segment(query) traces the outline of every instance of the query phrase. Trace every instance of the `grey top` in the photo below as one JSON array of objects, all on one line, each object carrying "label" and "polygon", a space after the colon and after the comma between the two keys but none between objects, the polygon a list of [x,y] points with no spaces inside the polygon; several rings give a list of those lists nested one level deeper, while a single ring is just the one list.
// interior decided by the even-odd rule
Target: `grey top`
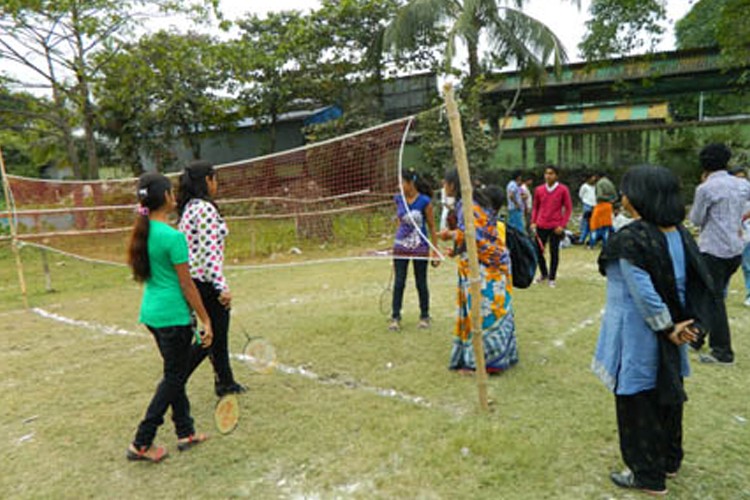
[{"label": "grey top", "polygon": [[693,205],[689,217],[691,222],[700,228],[699,249],[703,252],[719,258],[731,258],[742,254],[744,246],[741,235],[741,226],[745,205],[750,199],[750,184],[747,180],[732,176],[724,169],[710,174],[705,181],[697,188]]}]

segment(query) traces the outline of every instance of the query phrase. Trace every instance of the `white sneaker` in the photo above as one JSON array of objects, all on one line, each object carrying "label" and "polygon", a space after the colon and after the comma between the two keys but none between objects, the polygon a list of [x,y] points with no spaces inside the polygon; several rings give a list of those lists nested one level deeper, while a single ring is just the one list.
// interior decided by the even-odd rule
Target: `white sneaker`
[{"label": "white sneaker", "polygon": [[743,303],[745,307],[750,307],[750,296],[748,297],[747,297]]},{"label": "white sneaker", "polygon": [[550,280],[548,284],[550,288],[556,288],[556,284],[555,280]]}]

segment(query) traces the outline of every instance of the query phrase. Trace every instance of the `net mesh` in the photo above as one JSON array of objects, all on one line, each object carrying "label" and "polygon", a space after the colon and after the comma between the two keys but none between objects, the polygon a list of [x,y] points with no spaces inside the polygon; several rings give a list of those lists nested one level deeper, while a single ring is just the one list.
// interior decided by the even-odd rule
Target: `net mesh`
[{"label": "net mesh", "polygon": [[[218,204],[230,228],[226,254],[227,268],[385,256],[392,243],[393,194],[398,192],[404,142],[411,123],[410,117],[353,134],[274,155],[217,166]],[[89,181],[55,181],[7,176],[11,205],[18,239],[22,244],[43,247],[92,261],[122,264],[125,260],[125,250],[134,219],[136,179]],[[179,174],[169,174],[176,188]]]}]

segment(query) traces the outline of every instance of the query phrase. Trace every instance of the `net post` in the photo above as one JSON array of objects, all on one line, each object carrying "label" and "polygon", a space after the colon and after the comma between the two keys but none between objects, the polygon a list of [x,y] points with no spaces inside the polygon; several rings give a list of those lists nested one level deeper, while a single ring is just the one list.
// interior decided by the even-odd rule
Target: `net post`
[{"label": "net post", "polygon": [[12,202],[11,193],[6,171],[2,150],[0,148],[0,173],[2,176],[2,183],[6,206],[7,215],[11,236],[11,247],[14,254],[22,300],[25,308],[29,308],[28,298],[23,266],[19,249],[16,227],[11,206]]},{"label": "net post", "polygon": [[45,278],[45,289],[48,294],[54,291],[52,287],[51,276],[50,269],[48,261],[48,252],[46,248],[40,248],[41,255],[42,265]]},{"label": "net post", "polygon": [[482,335],[481,304],[481,288],[473,209],[473,192],[459,111],[455,100],[453,87],[451,83],[445,83],[444,88],[447,115],[451,132],[454,156],[461,184],[461,197],[465,204],[463,212],[465,228],[465,239],[468,255],[470,274],[470,288],[473,299],[471,305],[472,344],[475,352],[476,376],[480,407],[483,412],[487,412],[489,408],[487,392],[487,378]]}]

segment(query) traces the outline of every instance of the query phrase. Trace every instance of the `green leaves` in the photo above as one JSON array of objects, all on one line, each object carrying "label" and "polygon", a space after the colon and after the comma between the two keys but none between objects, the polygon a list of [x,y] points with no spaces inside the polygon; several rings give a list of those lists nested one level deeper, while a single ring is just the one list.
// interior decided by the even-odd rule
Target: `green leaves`
[{"label": "green leaves", "polygon": [[579,47],[584,57],[589,61],[627,55],[645,50],[653,51],[660,41],[665,29],[662,23],[666,20],[665,0],[593,0],[589,10],[592,17],[586,23],[587,32]]}]

